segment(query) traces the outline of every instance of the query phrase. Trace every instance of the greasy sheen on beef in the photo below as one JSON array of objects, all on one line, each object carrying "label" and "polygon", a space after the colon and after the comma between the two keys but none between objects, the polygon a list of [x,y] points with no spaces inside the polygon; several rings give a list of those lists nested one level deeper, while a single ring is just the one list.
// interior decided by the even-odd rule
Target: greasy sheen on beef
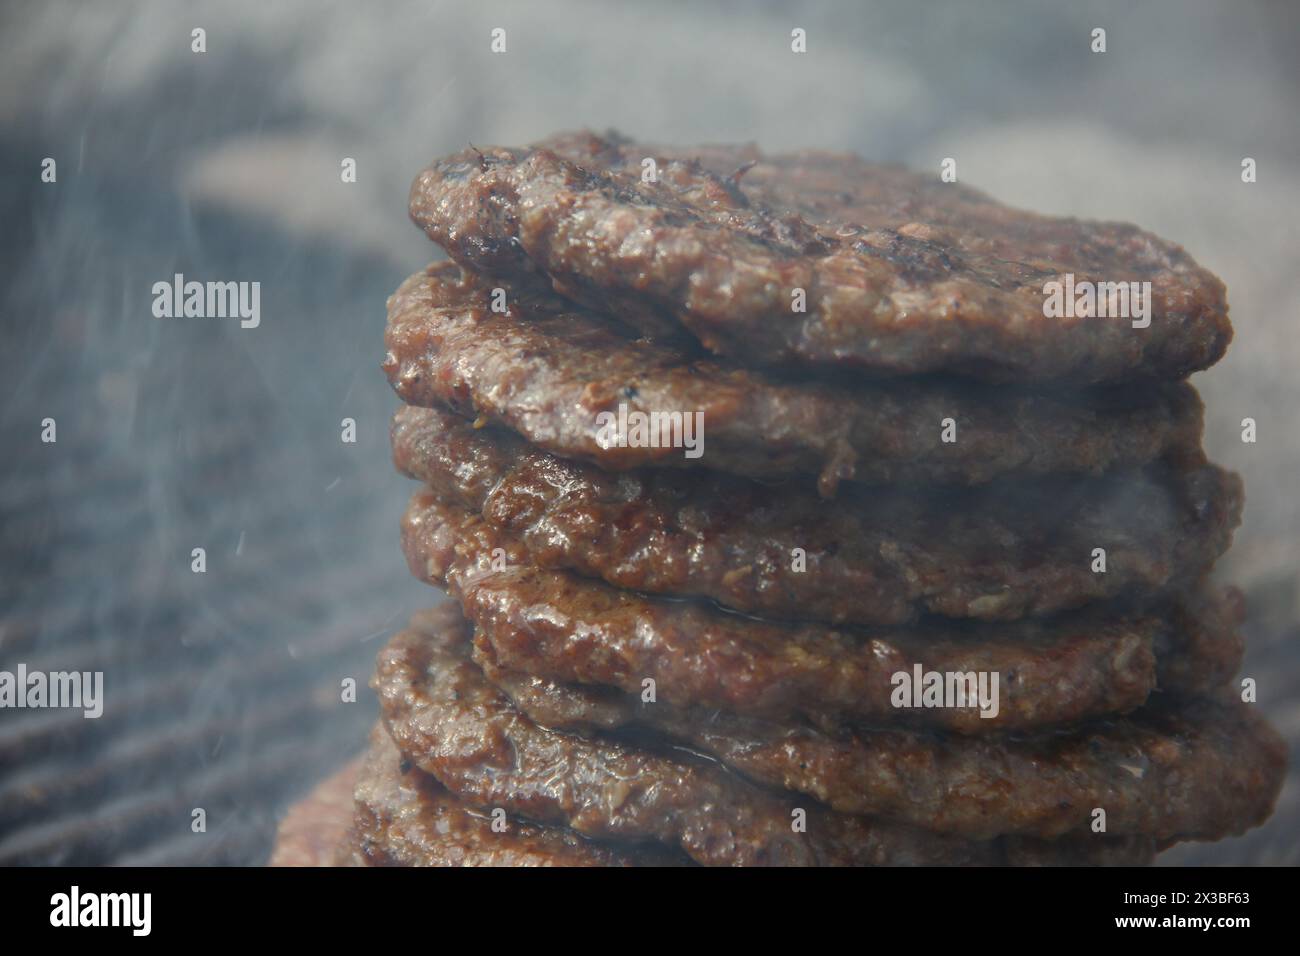
[{"label": "greasy sheen on beef", "polygon": [[[625,591],[571,573],[541,570],[530,563],[525,548],[473,514],[426,492],[416,492],[403,519],[403,547],[412,573],[434,585],[449,587],[476,628],[476,639],[497,666],[570,683],[608,685],[639,694],[646,679],[654,679],[658,700],[765,717],[850,718],[938,726],[968,734],[1047,726],[1133,710],[1145,701],[1161,680],[1154,649],[1158,639],[1179,651],[1189,643],[1180,635],[1167,635],[1161,617],[1081,613],[1068,618],[984,626],[929,622],[886,631],[856,632],[823,625],[773,622],[730,613],[701,602],[659,599]],[[983,718],[977,706],[899,709],[892,705],[893,675],[919,667],[924,671],[999,675],[999,711]],[[1187,667],[1181,677],[1202,685],[1206,672],[1222,666],[1217,656],[1205,665]]]},{"label": "greasy sheen on beef", "polygon": [[486,674],[532,720],[551,729],[591,734],[641,727],[713,757],[759,783],[812,796],[837,811],[873,815],[978,839],[1012,832],[1048,837],[1089,831],[1094,808],[1105,808],[1109,834],[1153,837],[1163,845],[1182,839],[1220,839],[1259,824],[1269,813],[1284,777],[1285,747],[1248,705],[1231,698],[1161,701],[1126,717],[1094,722],[1066,732],[969,738],[887,728],[841,728],[834,733],[800,722],[775,722],[660,702],[648,703],[610,688],[560,684],[537,676],[501,670],[477,650],[474,656]]},{"label": "greasy sheen on beef", "polygon": [[[737,610],[770,616],[867,625],[905,624],[924,614],[995,621],[1050,614],[1098,600],[1156,597],[1189,586],[1225,551],[1241,515],[1239,478],[1209,465],[1190,471],[1128,471],[1095,478],[1057,476],[964,489],[947,487],[847,488],[831,503],[799,484],[765,484],[715,472],[645,469],[615,474],[535,448],[504,428],[480,428],[440,408],[402,407],[392,420],[392,451],[397,468],[524,544],[532,562],[546,569],[570,569],[621,588],[662,595],[705,596]],[[1106,549],[1107,573],[1094,573],[1090,558],[1094,547]]]},{"label": "greasy sheen on beef", "polygon": [[615,847],[590,841],[565,828],[543,826],[516,818],[507,818],[505,831],[494,831],[491,817],[458,798],[431,777],[406,762],[381,728],[372,738],[355,791],[356,816],[352,840],[365,865],[415,867],[515,867],[660,865],[679,862],[663,848]]},{"label": "greasy sheen on beef", "polygon": [[[383,720],[400,753],[464,800],[482,810],[500,808],[534,822],[564,825],[585,836],[632,842],[649,840],[680,849],[697,862],[708,865],[852,865],[1040,863],[1075,862],[1079,855],[1147,859],[1152,851],[1149,839],[1054,844],[1033,840],[973,841],[855,815],[841,814],[751,784],[713,764],[685,753],[559,733],[538,726],[517,710],[468,657],[468,633],[442,616],[415,620],[380,652],[375,679]],[[804,810],[802,829],[795,813]]]},{"label": "greasy sheen on beef", "polygon": [[400,752],[451,790],[479,808],[500,807],[534,821],[568,826],[582,835],[632,841],[652,840],[680,848],[697,862],[709,865],[804,865],[993,862],[991,848],[955,838],[826,812],[809,805],[807,832],[798,832],[793,825],[795,805],[745,782],[708,763],[697,763],[623,745],[555,733],[529,722],[468,658],[466,634],[433,627],[402,632],[380,653],[374,682],[385,724]]},{"label": "greasy sheen on beef", "polygon": [[[416,178],[409,196],[412,219],[455,260],[493,275],[544,273],[562,293],[664,336],[681,323],[711,350],[754,366],[845,367],[886,374],[952,371],[997,382],[1107,382],[1147,377],[1176,379],[1217,362],[1231,340],[1224,285],[1179,247],[1128,224],[1042,216],[1009,208],[962,184],[941,182],[937,169],[926,174],[866,163],[854,155],[812,152],[767,157],[752,146],[666,148],[633,142],[613,134],[576,133],[557,136],[528,148],[473,148],[437,161]],[[1068,276],[1078,283],[1150,282],[1150,325],[1140,329],[1125,317],[1045,317],[1045,284]],[[656,182],[643,182],[645,158],[656,160]],[[798,311],[797,289],[804,292],[804,311]]]},{"label": "greasy sheen on beef", "polygon": [[[1095,474],[1163,459],[1200,463],[1201,405],[1194,391],[1184,383],[1063,395],[931,379],[875,385],[859,381],[796,381],[708,358],[679,345],[635,339],[608,319],[568,305],[548,291],[464,272],[452,263],[439,263],[407,279],[389,300],[384,369],[397,394],[409,405],[444,405],[466,416],[503,425],[548,451],[617,471],[644,466],[711,469],[764,479],[817,474],[821,492],[830,497],[840,482],[981,484],[1002,475]],[[702,456],[689,459],[683,447],[611,443],[601,430],[600,413],[618,414],[621,406],[626,413],[703,415]],[[492,312],[493,288],[503,288],[508,312]]]}]

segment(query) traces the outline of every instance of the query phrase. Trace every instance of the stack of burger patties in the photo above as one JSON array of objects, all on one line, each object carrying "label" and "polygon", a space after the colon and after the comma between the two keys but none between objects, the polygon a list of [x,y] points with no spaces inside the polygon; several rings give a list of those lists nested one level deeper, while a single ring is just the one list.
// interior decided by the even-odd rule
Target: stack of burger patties
[{"label": "stack of burger patties", "polygon": [[660,148],[581,132],[525,148],[468,149],[421,172],[411,192],[411,216],[451,257],[406,280],[389,302],[385,372],[404,403],[391,430],[397,469],[422,483],[403,520],[402,543],[412,572],[454,599],[417,617],[381,652],[375,680],[383,718],[357,785],[352,850],[367,863],[1025,864],[1146,862],[1176,841],[1221,839],[1263,822],[1283,780],[1284,748],[1239,682],[1241,594],[1208,578],[1241,518],[1240,479],[1205,460],[1200,399],[1184,378],[1220,359],[1231,337],[1223,284],[1176,246],[1128,225],[1049,218],[1011,210],[962,185],[833,153],[765,156],[752,147]]}]

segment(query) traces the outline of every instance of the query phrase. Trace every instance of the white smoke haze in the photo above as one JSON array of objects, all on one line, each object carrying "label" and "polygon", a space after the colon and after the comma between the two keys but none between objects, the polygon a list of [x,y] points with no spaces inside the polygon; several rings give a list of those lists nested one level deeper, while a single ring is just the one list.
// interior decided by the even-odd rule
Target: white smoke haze
[{"label": "white smoke haze", "polygon": [[[13,452],[0,473],[0,668],[30,657],[33,666],[105,670],[109,708],[83,755],[0,738],[25,764],[0,798],[88,767],[81,788],[47,807],[0,799],[0,861],[59,859],[36,825],[89,816],[137,794],[174,794],[178,778],[211,802],[208,843],[133,822],[115,845],[83,840],[76,861],[260,861],[279,807],[362,741],[371,702],[339,709],[338,681],[352,675],[363,688],[377,644],[430,596],[404,569],[395,531],[409,488],[388,465],[387,418],[396,403],[379,370],[385,298],[404,276],[439,254],[406,219],[407,185],[430,158],[474,144],[516,144],[582,125],[670,143],[751,140],[770,152],[816,146],[929,169],[954,156],[960,180],[1011,204],[1048,213],[1127,220],[1180,243],[1227,283],[1236,337],[1225,361],[1193,380],[1207,404],[1207,452],[1246,479],[1246,520],[1218,575],[1245,588],[1253,605],[1247,671],[1264,677],[1262,705],[1293,743],[1300,739],[1300,495],[1300,410],[1299,125],[1300,9],[1273,3],[1011,3],[691,2],[319,3],[307,0],[8,4],[0,15],[0,199],[11,227],[3,239],[0,435]],[[260,282],[260,323],[152,318],[150,288],[178,274],[200,282]],[[1289,785],[1270,824],[1238,841],[1176,849],[1168,859],[1191,862],[1299,862],[1297,787]],[[189,681],[165,700],[146,664]],[[45,416],[59,421],[56,445],[32,444]],[[1088,52],[1089,30],[1107,27],[1108,53]],[[58,183],[40,184],[40,161],[57,159]],[[808,53],[790,53],[792,28],[807,29]],[[1242,157],[1258,160],[1258,182],[1241,183]],[[1258,443],[1241,442],[1241,419],[1258,420]],[[489,52],[492,28],[507,30],[507,53]],[[357,421],[357,443],[340,442],[341,419]],[[192,548],[206,548],[207,571],[190,571]],[[206,30],[207,53],[191,52],[193,28]],[[356,160],[356,183],[340,182],[343,159]],[[145,741],[169,756],[145,763]]]}]

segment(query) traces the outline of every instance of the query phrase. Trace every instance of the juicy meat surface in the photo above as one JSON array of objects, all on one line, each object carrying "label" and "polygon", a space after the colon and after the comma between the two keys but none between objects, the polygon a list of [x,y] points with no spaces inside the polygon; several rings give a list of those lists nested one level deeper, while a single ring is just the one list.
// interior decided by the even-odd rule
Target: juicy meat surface
[{"label": "juicy meat surface", "polygon": [[[1181,383],[1063,395],[928,379],[878,385],[840,380],[798,381],[707,358],[679,345],[635,339],[608,319],[568,306],[548,291],[464,272],[452,263],[440,263],[407,279],[389,300],[384,369],[393,388],[407,405],[444,405],[466,416],[506,426],[542,449],[618,471],[643,466],[718,470],[762,479],[817,474],[822,494],[832,496],[839,482],[981,484],[1001,475],[1099,474],[1109,469],[1167,458],[1200,463],[1201,404],[1192,387]],[[615,429],[602,429],[601,413],[617,416],[621,405],[630,416],[679,413],[693,425],[703,415],[701,455],[688,459],[685,448],[632,435],[620,446]],[[505,289],[508,312],[492,312],[493,288]]]},{"label": "juicy meat surface", "polygon": [[491,817],[453,795],[433,778],[404,761],[393,742],[381,730],[374,734],[355,788],[356,819],[353,840],[361,858],[370,866],[498,867],[603,866],[653,865],[678,862],[662,849],[619,848],[595,843],[563,828],[539,825],[520,819],[507,819],[505,832],[494,832]]},{"label": "juicy meat surface", "polygon": [[[533,448],[507,429],[475,428],[465,419],[437,408],[402,407],[394,416],[391,439],[396,468],[523,543],[532,562],[546,569],[570,569],[622,588],[663,595],[699,595],[742,611],[770,616],[866,625],[906,624],[923,614],[994,621],[1049,614],[1095,601],[1156,596],[1191,585],[1226,550],[1240,517],[1242,498],[1238,477],[1208,465],[1190,472],[1125,472],[1093,479],[1058,477],[966,488],[843,489],[833,504],[800,486],[772,486],[714,472],[647,469],[615,474]],[[1107,574],[1093,573],[1090,556],[1095,546],[1107,549]],[[803,550],[803,565],[794,564],[795,548]]]},{"label": "juicy meat surface", "polygon": [[[753,365],[845,366],[889,374],[949,370],[994,381],[1097,382],[1149,377],[1176,379],[1217,362],[1232,338],[1223,284],[1179,247],[1128,224],[1048,217],[1011,209],[968,187],[902,169],[869,164],[853,155],[811,152],[767,157],[752,146],[657,147],[609,135],[562,134],[528,148],[474,148],[438,161],[418,175],[409,194],[412,219],[455,260],[481,271],[504,275],[541,272],[564,294],[618,315],[662,336],[681,323],[710,349]],[[1150,282],[1150,326],[1136,329],[1127,317],[1045,317],[1045,284],[1068,276],[1078,283]],[[642,182],[644,158],[657,161],[657,182]],[[797,311],[796,289],[805,291],[804,311]]]},{"label": "juicy meat surface", "polygon": [[[975,841],[797,803],[678,750],[662,750],[606,739],[562,734],[540,727],[517,710],[468,657],[469,643],[465,622],[453,623],[454,612],[436,610],[413,620],[411,628],[397,635],[379,655],[375,680],[384,721],[400,752],[468,802],[482,808],[503,808],[533,821],[565,825],[584,835],[631,841],[650,839],[681,850],[705,865],[855,865],[1036,863],[1075,862],[1079,855],[1149,859],[1150,841],[1119,841],[1080,846],[1024,840]],[[806,830],[792,826],[795,810],[805,810]]]},{"label": "juicy meat surface", "polygon": [[375,680],[384,721],[399,750],[455,793],[481,808],[502,808],[538,822],[565,825],[586,836],[638,841],[649,839],[680,848],[697,862],[709,865],[799,865],[992,862],[992,848],[909,828],[885,825],[808,808],[808,832],[796,832],[792,825],[794,806],[707,763],[695,763],[623,745],[555,733],[539,727],[517,711],[469,659],[467,632],[448,630],[444,621],[401,632],[379,655]]},{"label": "juicy meat surface", "polygon": [[761,784],[807,794],[838,811],[873,815],[978,839],[1015,832],[1045,837],[1088,833],[1094,808],[1105,808],[1109,834],[1152,837],[1164,846],[1182,839],[1218,839],[1260,824],[1269,814],[1284,778],[1285,746],[1275,733],[1243,703],[1229,699],[1160,702],[1129,717],[1093,723],[1065,733],[956,739],[938,734],[878,728],[825,731],[803,723],[780,723],[640,699],[609,688],[569,685],[497,668],[476,652],[485,673],[529,718],[551,729],[589,733],[642,727],[716,759]]},{"label": "juicy meat surface", "polygon": [[[1188,642],[1180,635],[1165,635],[1166,625],[1156,616],[1081,614],[1061,620],[990,625],[931,623],[880,632],[853,632],[822,625],[773,622],[730,613],[699,602],[660,599],[625,591],[567,572],[542,570],[531,564],[524,546],[486,524],[482,518],[426,492],[416,492],[403,519],[403,546],[411,572],[429,583],[448,587],[476,628],[476,642],[495,665],[564,682],[613,686],[639,694],[647,677],[654,680],[659,700],[778,719],[797,713],[817,719],[850,718],[934,725],[969,734],[1062,724],[1094,716],[1129,712],[1144,702],[1160,681],[1154,645],[1161,639],[1179,654]],[[1000,688],[997,714],[985,718],[977,705],[900,709],[891,704],[895,673],[913,674],[918,665],[924,672],[997,674]],[[1220,666],[1218,657],[1202,667],[1186,662],[1183,678],[1203,683],[1205,673]]]}]

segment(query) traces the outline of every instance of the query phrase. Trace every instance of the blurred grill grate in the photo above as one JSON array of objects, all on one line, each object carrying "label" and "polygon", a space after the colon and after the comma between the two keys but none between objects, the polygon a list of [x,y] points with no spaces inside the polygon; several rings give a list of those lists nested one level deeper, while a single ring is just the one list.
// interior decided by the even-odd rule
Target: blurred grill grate
[{"label": "blurred grill grate", "polygon": [[[79,709],[6,710],[0,729],[0,864],[115,862],[126,846],[132,860],[176,863],[257,862],[268,850],[277,810],[359,745],[374,712],[366,685],[377,642],[363,638],[395,619],[391,565],[359,565],[345,548],[351,537],[348,516],[366,512],[357,496],[338,487],[321,502],[305,494],[296,510],[249,515],[245,544],[238,555],[209,546],[207,574],[192,573],[188,548],[146,556],[134,566],[121,564],[122,543],[149,541],[153,532],[144,470],[119,460],[107,474],[98,460],[60,471],[101,476],[96,480],[39,482],[31,470],[4,482],[4,500],[25,502],[0,539],[2,566],[31,572],[5,582],[19,600],[0,622],[0,666],[12,671],[20,661],[31,671],[105,671],[104,715],[86,720]],[[228,434],[216,454],[203,458],[203,472],[214,478],[194,494],[224,495],[222,459],[241,448]],[[323,564],[301,528],[336,532],[340,545],[336,567]],[[57,453],[62,461],[81,436],[72,427],[59,435]],[[341,680],[357,679],[360,702],[341,702]],[[207,833],[191,833],[191,811],[198,806],[207,812]],[[107,571],[114,584],[75,600],[90,580],[103,580]],[[45,567],[31,560],[34,540],[49,559]],[[10,446],[26,437],[10,433],[1,437]]]},{"label": "blurred grill grate", "polygon": [[[263,279],[266,322],[257,330],[200,322],[159,323],[140,292],[186,263],[139,259],[157,243],[148,226],[176,216],[165,192],[95,192],[102,218],[119,234],[113,247],[90,259],[61,242],[15,250],[13,237],[1,239],[19,278],[0,298],[4,313],[42,317],[19,326],[12,347],[0,351],[0,379],[7,391],[0,433],[0,670],[104,671],[104,716],[86,720],[79,709],[0,710],[0,864],[259,864],[267,858],[282,810],[363,745],[376,708],[367,684],[381,640],[431,596],[407,574],[397,544],[397,522],[408,489],[387,464],[387,422],[393,400],[378,370],[384,297],[396,280],[387,268],[308,246],[269,280],[266,262],[283,261],[283,237],[247,235],[240,224],[219,217],[191,222],[206,276]],[[21,198],[47,235],[82,233],[88,226],[38,191]],[[358,421],[357,444],[341,443],[338,423],[346,415]],[[41,421],[57,420],[57,443],[40,442]],[[193,547],[206,548],[206,573],[190,570]],[[51,312],[48,283],[57,275],[66,287]],[[341,700],[345,677],[357,681],[357,703]],[[206,833],[191,832],[193,809],[206,811]],[[332,330],[328,348],[318,342],[322,326]]]}]

